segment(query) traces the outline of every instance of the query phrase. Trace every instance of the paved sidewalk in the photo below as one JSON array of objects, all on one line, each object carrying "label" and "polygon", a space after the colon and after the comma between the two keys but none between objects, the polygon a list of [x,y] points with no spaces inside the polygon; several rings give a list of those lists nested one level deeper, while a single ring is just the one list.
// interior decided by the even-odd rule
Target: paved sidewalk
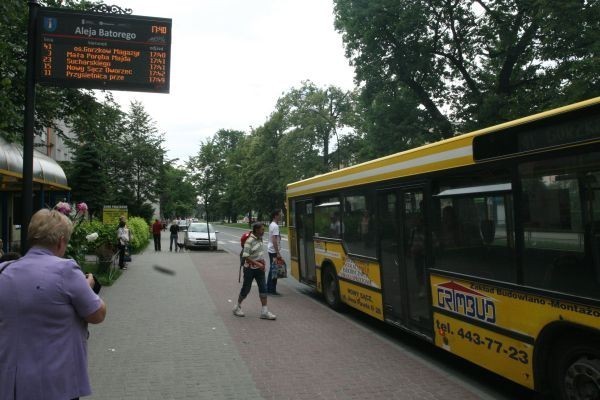
[{"label": "paved sidewalk", "polygon": [[[193,264],[189,253],[169,253],[168,243],[163,233],[162,248],[168,251],[154,252],[152,242],[143,254],[133,256],[133,261],[114,286],[102,288],[101,295],[107,305],[107,319],[100,325],[90,326],[89,355],[89,370],[94,395],[90,399],[261,399],[250,374],[223,322],[223,316],[219,315],[197,270]],[[159,266],[175,271],[174,275],[158,272],[153,266]],[[227,253],[215,253],[216,259],[227,258]]]},{"label": "paved sidewalk", "polygon": [[[282,280],[278,288],[284,296],[278,298],[269,297],[269,307],[278,317],[277,321],[259,320],[260,306],[255,286],[244,303],[245,318],[232,316],[231,308],[241,286],[237,281],[237,255],[206,251],[170,253],[165,238],[161,245],[168,251],[154,252],[151,245],[145,253],[134,256],[129,268],[113,287],[103,289],[101,294],[108,306],[107,318],[103,324],[90,327],[89,366],[94,395],[91,399],[409,399],[477,399],[481,397],[435,368],[325,307],[301,292],[295,284]],[[173,271],[173,275],[157,271],[154,265]]]}]

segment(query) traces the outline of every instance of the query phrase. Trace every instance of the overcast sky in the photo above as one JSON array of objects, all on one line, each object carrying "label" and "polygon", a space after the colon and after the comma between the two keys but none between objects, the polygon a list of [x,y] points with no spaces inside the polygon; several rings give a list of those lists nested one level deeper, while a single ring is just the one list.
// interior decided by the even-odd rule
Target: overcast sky
[{"label": "overcast sky", "polygon": [[353,71],[345,58],[341,37],[333,28],[333,5],[331,0],[176,0],[121,0],[115,3],[124,8],[131,8],[135,15],[173,18],[170,94],[157,94],[113,91],[115,98],[126,110],[131,100],[140,99],[160,130],[166,133],[167,157],[185,160],[198,152],[200,141],[221,129],[236,129],[248,132],[251,127],[261,126],[273,111],[277,100],[283,93],[309,79],[321,87],[335,85],[346,90],[353,89]]}]

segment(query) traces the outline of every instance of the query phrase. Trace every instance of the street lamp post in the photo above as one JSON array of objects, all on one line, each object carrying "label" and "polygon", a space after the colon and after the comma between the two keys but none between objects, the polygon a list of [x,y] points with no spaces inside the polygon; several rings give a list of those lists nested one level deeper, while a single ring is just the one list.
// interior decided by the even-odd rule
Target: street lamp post
[{"label": "street lamp post", "polygon": [[34,148],[33,138],[35,106],[35,57],[36,45],[35,41],[37,13],[39,8],[39,4],[37,0],[29,0],[29,11],[27,45],[26,78],[24,127],[23,149],[22,202],[21,239],[21,253],[25,254],[27,250],[27,244],[28,226],[31,219],[33,208],[33,154]]}]

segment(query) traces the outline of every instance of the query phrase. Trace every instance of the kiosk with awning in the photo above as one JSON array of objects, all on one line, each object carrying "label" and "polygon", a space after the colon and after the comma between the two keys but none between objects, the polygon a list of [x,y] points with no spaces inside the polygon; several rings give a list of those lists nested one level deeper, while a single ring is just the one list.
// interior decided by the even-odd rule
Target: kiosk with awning
[{"label": "kiosk with awning", "polygon": [[[0,232],[3,243],[3,250],[19,251],[21,236],[21,196],[23,173],[23,150],[21,145],[7,142],[0,137]],[[44,207],[52,207],[59,201],[69,199],[70,191],[64,171],[56,161],[40,152],[34,150],[33,169],[33,204],[34,212]]]}]

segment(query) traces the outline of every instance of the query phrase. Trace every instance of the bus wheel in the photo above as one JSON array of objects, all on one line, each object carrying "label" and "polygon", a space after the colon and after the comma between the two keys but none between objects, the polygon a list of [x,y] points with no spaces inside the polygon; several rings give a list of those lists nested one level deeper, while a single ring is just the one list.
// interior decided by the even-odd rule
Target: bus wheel
[{"label": "bus wheel", "polygon": [[561,352],[556,363],[556,370],[557,374],[555,382],[561,395],[560,399],[571,400],[583,400],[600,399],[600,341],[587,342],[566,347],[561,347],[567,351]]},{"label": "bus wheel", "polygon": [[340,297],[339,285],[337,276],[333,267],[325,267],[323,274],[323,291],[325,299],[328,305],[334,310],[339,311],[342,309],[342,303]]}]

